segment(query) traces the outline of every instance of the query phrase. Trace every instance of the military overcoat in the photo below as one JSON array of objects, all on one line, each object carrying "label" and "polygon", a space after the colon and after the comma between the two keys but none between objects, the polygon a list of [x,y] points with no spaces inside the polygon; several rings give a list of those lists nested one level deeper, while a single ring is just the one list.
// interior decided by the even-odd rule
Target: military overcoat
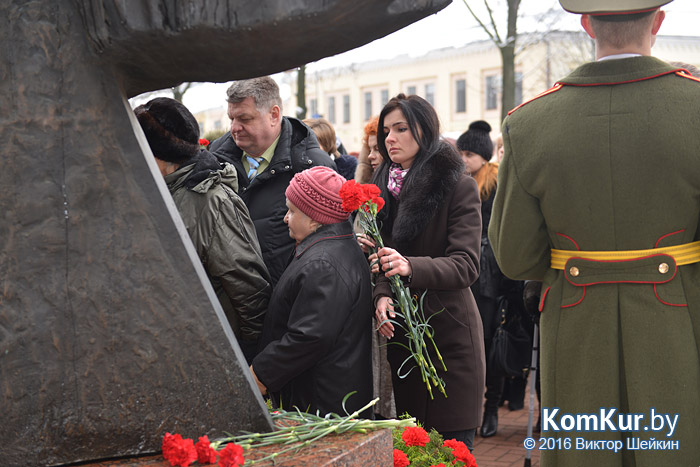
[{"label": "military overcoat", "polygon": [[[542,466],[619,466],[700,465],[700,263],[678,266],[670,256],[651,254],[636,260],[589,261],[570,258],[563,270],[550,268],[550,249],[593,251],[645,250],[684,244],[700,240],[700,83],[653,57],[636,57],[585,64],[541,96],[513,111],[502,124],[505,149],[489,233],[501,269],[511,278],[543,280],[541,322],[542,407],[561,409],[551,420],[561,432],[543,431],[541,435],[589,441],[577,450],[575,444],[542,452]],[[561,422],[564,414],[598,414],[598,431],[566,430]],[[652,423],[652,411],[678,417],[675,432],[666,424],[658,431]],[[626,431],[620,413],[642,414],[639,426]],[[615,408],[612,428],[600,411]],[[622,441],[624,448],[615,454],[611,444],[592,441]],[[642,441],[664,441],[651,449],[640,449]]]}]

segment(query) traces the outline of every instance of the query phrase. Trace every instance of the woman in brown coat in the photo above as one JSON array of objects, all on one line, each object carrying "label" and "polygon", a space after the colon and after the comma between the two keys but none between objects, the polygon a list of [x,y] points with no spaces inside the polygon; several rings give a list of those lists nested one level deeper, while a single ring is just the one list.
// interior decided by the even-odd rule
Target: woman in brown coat
[{"label": "woman in brown coat", "polygon": [[[447,398],[435,390],[432,400],[418,371],[413,369],[404,379],[397,376],[397,371],[409,353],[402,345],[390,345],[392,341],[406,344],[406,337],[389,322],[383,323],[378,332],[391,339],[387,351],[392,370],[397,413],[407,412],[418,419],[427,429],[434,428],[446,438],[463,441],[471,448],[475,431],[480,421],[485,373],[482,322],[469,286],[478,278],[481,234],[480,201],[476,182],[464,173],[464,165],[454,148],[439,139],[439,119],[431,104],[419,97],[400,94],[387,103],[379,117],[378,145],[384,161],[374,175],[374,181],[380,188],[386,204],[380,216],[385,247],[378,252],[380,266],[386,277],[380,275],[374,293],[377,321],[382,323],[387,317],[398,320],[391,310],[391,292],[387,277],[397,274],[410,286],[412,294],[420,296],[427,290],[423,303],[424,310],[433,328],[437,345],[445,361],[447,372],[437,371],[446,383]],[[438,362],[437,357],[431,354],[433,361]]]}]

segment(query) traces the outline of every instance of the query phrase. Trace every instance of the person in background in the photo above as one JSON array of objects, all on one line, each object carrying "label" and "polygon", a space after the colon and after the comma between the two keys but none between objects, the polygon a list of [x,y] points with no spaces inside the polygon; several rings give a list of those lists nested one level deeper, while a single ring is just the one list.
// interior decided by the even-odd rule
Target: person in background
[{"label": "person in background", "polygon": [[379,151],[377,143],[377,134],[378,116],[373,116],[366,124],[363,129],[362,146],[358,158],[358,162],[354,178],[357,183],[366,184],[370,182],[374,173],[382,161],[382,157]]},{"label": "person in background", "polygon": [[192,242],[237,339],[248,361],[254,356],[271,292],[270,277],[263,261],[254,226],[244,203],[236,193],[237,182],[235,169],[229,164],[221,164],[211,153],[199,147],[199,125],[187,108],[176,100],[162,97],[136,107],[134,111]]},{"label": "person in background", "polygon": [[[501,308],[498,303],[508,303],[506,320],[519,320],[522,315],[522,282],[509,280],[500,271],[487,236],[488,228],[497,185],[498,163],[489,162],[493,153],[493,144],[490,137],[491,127],[487,122],[480,120],[470,123],[468,130],[457,138],[457,148],[465,164],[466,170],[477,182],[481,201],[481,212],[482,222],[480,272],[479,279],[471,285],[471,289],[477,304],[483,325],[485,354],[489,355],[492,340],[501,321]],[[481,437],[489,437],[496,434],[498,425],[498,406],[504,387],[504,376],[490,367],[487,359],[486,374],[486,389],[484,411],[480,432]],[[519,378],[510,382],[511,394],[518,394],[509,396],[509,406],[513,411],[522,407],[526,378]]]},{"label": "person in background", "polygon": [[496,163],[500,163],[503,157],[504,151],[503,141],[503,137],[500,132],[496,137],[493,142],[493,152],[491,160]]},{"label": "person in background", "polygon": [[[501,270],[511,278],[541,281],[540,322],[542,405],[542,435],[585,439],[589,446],[618,442],[622,449],[557,449],[541,452],[542,466],[669,466],[696,465],[700,456],[700,333],[700,131],[700,82],[689,74],[651,55],[652,47],[666,15],[660,7],[671,0],[635,0],[612,2],[605,0],[559,0],[565,10],[579,14],[582,27],[595,42],[596,61],[581,65],[549,90],[511,112],[503,124],[505,150],[488,234]],[[644,417],[638,427],[604,426],[597,430],[582,425],[554,434],[563,425],[563,414],[601,414],[603,409],[614,411],[619,420],[635,415]],[[652,417],[663,414],[675,421],[674,430],[653,431]],[[656,448],[636,448],[645,442]]]},{"label": "person in background", "polygon": [[277,84],[270,76],[233,82],[227,91],[228,115],[231,120],[230,132],[212,142],[209,149],[220,161],[231,163],[237,172],[240,196],[247,206],[254,223],[265,263],[269,271],[273,287],[288,264],[294,248],[294,242],[289,238],[283,220],[286,210],[284,193],[293,176],[297,173],[315,166],[336,167],[327,153],[320,148],[316,137],[310,129],[298,119],[282,116],[282,103]]},{"label": "person in background", "polygon": [[[432,400],[418,370],[411,371],[405,378],[399,378],[397,372],[409,354],[402,345],[388,345],[387,351],[392,370],[396,409],[399,414],[406,412],[417,418],[427,430],[434,428],[446,439],[462,441],[471,449],[476,428],[480,423],[485,375],[483,328],[477,307],[469,287],[478,277],[481,234],[480,204],[477,183],[466,174],[463,162],[455,149],[440,139],[439,120],[434,108],[420,96],[399,94],[388,102],[380,114],[378,125],[378,146],[384,160],[375,173],[373,180],[379,187],[386,204],[378,216],[385,247],[378,251],[379,262],[373,267],[379,274],[374,291],[376,322],[383,323],[378,332],[393,341],[408,346],[408,340],[402,332],[397,332],[387,318],[402,320],[392,310],[392,294],[388,278],[397,274],[411,288],[411,292],[419,297],[426,292],[422,305],[425,315],[429,316],[435,340],[447,367],[446,373],[439,364],[436,371],[446,384],[448,398],[437,392]],[[428,349],[434,362],[438,361],[433,349]]]},{"label": "person in background", "polygon": [[[331,168],[315,167],[295,175],[286,190],[288,210],[284,219],[296,247],[293,260],[283,274],[273,292],[261,339],[261,350],[252,363],[251,370],[262,394],[270,393],[276,406],[290,410],[295,407],[303,411],[324,415],[332,412],[343,416],[343,398],[355,390],[344,407],[350,413],[366,405],[372,397],[371,354],[371,282],[366,260],[355,240],[348,212],[343,210],[339,191],[345,180]],[[372,418],[371,409],[362,416]]]},{"label": "person in background", "polygon": [[347,180],[353,179],[358,162],[356,158],[347,154],[342,154],[338,151],[336,133],[331,123],[323,118],[317,118],[315,119],[305,119],[304,123],[312,129],[316,136],[320,146],[334,161],[336,165],[338,173]]}]

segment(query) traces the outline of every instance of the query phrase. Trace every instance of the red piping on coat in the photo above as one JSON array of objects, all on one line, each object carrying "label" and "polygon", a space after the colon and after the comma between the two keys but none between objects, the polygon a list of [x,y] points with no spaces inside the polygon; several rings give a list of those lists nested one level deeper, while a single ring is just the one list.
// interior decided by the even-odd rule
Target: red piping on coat
[{"label": "red piping on coat", "polygon": [[508,112],[508,116],[509,115],[520,108],[526,104],[531,102],[539,98],[554,92],[560,89],[563,86],[559,83],[556,83],[553,87],[537,95],[531,99],[517,106]]},{"label": "red piping on coat", "polygon": [[568,83],[556,83],[558,84],[579,87],[606,86],[611,85],[627,84],[636,82],[640,82],[656,78],[670,74],[676,74],[680,69],[676,69],[664,72],[655,75],[631,80],[615,82],[593,83],[580,84]]},{"label": "red piping on coat", "polygon": [[549,291],[551,287],[552,286],[548,287],[547,288],[542,296],[540,300],[540,305],[539,303],[538,311],[542,312],[546,296]]},{"label": "red piping on coat", "polygon": [[657,292],[657,284],[654,284],[654,290],[657,300],[663,304],[670,306],[681,307],[688,307],[688,305],[686,304],[673,304],[665,301],[660,298]]},{"label": "red piping on coat", "polygon": [[576,241],[572,238],[564,234],[560,233],[557,232],[556,234],[569,240],[575,245],[577,251],[580,251],[580,248]]},{"label": "red piping on coat", "polygon": [[685,69],[683,69],[675,72],[679,76],[689,79],[699,82],[700,82],[700,78],[691,75],[689,71]]},{"label": "red piping on coat", "polygon": [[655,247],[653,248],[658,248],[659,243],[665,238],[670,236],[673,235],[684,232],[685,230],[686,229],[681,229],[681,230],[674,232],[666,234],[660,237],[655,244]]},{"label": "red piping on coat", "polygon": [[586,287],[584,284],[583,289],[583,293],[581,297],[577,302],[571,304],[565,305],[563,305],[559,308],[566,308],[575,306],[581,303],[585,297],[586,293]]}]

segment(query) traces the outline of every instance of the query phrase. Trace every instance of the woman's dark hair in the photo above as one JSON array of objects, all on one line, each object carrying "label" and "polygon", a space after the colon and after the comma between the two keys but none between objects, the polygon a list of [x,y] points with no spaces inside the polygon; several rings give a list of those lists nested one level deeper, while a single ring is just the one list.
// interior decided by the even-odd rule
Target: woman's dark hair
[{"label": "woman's dark hair", "polygon": [[[390,215],[396,207],[395,198],[387,191],[387,186],[389,170],[392,163],[387,150],[385,141],[386,135],[384,128],[384,121],[387,115],[396,109],[400,110],[404,117],[411,133],[418,145],[419,149],[404,182],[402,190],[406,188],[410,190],[413,179],[421,174],[423,168],[436,152],[441,143],[439,119],[435,110],[426,100],[416,95],[407,96],[401,93],[389,100],[380,113],[377,131],[377,142],[379,151],[383,159],[382,163],[375,172],[372,180],[381,190],[381,195],[389,207],[380,212],[387,221],[394,216]],[[385,224],[385,228],[391,229],[391,226]]]}]

